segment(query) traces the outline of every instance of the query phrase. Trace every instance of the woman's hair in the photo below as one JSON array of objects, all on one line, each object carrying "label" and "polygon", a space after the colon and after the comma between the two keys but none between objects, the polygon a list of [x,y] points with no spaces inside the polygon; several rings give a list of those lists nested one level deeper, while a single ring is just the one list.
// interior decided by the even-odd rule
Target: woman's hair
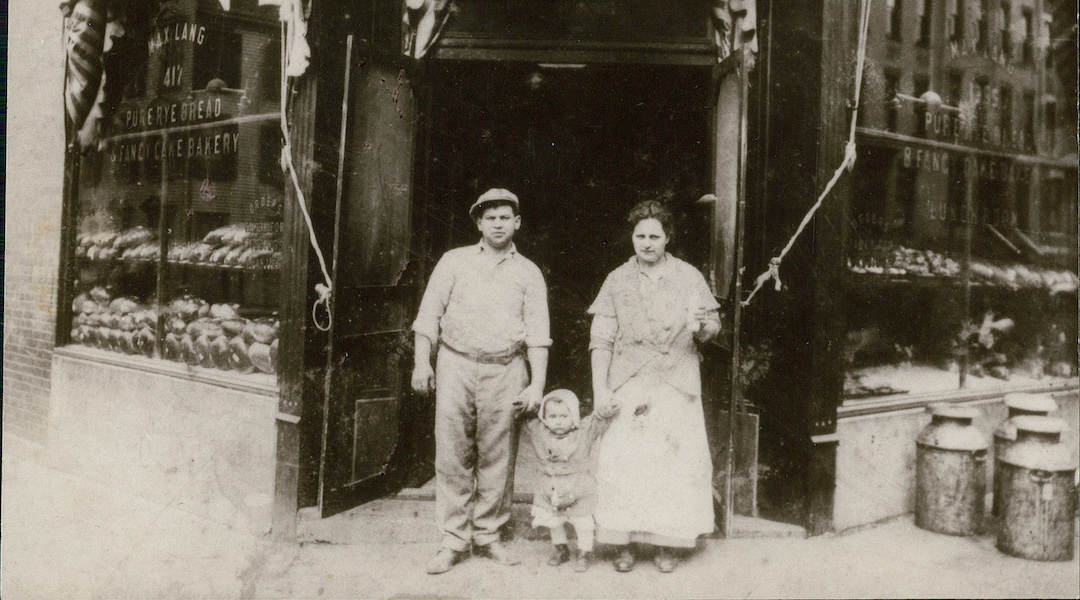
[{"label": "woman's hair", "polygon": [[632,231],[639,222],[648,219],[655,219],[660,223],[665,234],[671,239],[674,232],[674,226],[672,213],[661,203],[655,200],[647,200],[639,203],[631,209],[626,220]]}]

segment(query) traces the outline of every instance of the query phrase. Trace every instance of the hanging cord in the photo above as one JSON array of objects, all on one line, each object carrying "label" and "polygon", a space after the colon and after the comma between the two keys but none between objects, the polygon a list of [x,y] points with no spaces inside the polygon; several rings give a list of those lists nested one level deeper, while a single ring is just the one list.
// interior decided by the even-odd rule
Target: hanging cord
[{"label": "hanging cord", "polygon": [[779,255],[771,259],[767,270],[757,277],[754,288],[746,299],[742,303],[743,307],[749,305],[754,296],[770,279],[774,280],[774,289],[779,292],[782,288],[779,268],[784,258],[791,249],[797,239],[812,219],[845,170],[851,171],[856,161],[856,152],[855,137],[863,71],[866,52],[866,42],[871,0],[863,0],[860,6],[860,27],[855,78],[855,90],[848,138],[843,159],[815,203],[806,214],[797,229]]},{"label": "hanging cord", "polygon": [[[329,331],[332,325],[332,314],[330,308],[330,302],[333,285],[323,253],[317,239],[304,194],[301,188],[292,157],[291,138],[287,119],[290,75],[288,75],[290,59],[293,55],[293,41],[290,37],[290,27],[296,26],[291,19],[282,19],[281,24],[282,43],[281,48],[281,67],[280,122],[284,143],[282,150],[282,169],[288,172],[296,194],[296,198],[308,229],[310,243],[317,256],[324,279],[324,283],[315,284],[315,290],[318,296],[312,307],[312,317],[315,327],[321,331]],[[318,317],[318,309],[320,305],[324,306],[326,317],[325,326]],[[292,19],[299,18],[294,11]]]}]

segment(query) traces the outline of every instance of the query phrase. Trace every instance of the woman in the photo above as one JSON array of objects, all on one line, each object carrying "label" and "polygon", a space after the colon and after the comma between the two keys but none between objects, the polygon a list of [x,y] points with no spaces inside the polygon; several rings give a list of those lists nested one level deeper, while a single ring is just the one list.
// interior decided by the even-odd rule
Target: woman
[{"label": "woman", "polygon": [[677,564],[675,548],[695,548],[698,535],[713,532],[712,467],[702,410],[699,357],[694,343],[711,340],[719,332],[718,305],[699,270],[665,252],[672,233],[672,215],[660,202],[648,201],[638,204],[629,214],[635,256],[609,274],[589,312],[593,317],[590,346],[595,407],[604,416],[613,416],[607,433],[600,443],[596,513],[597,541],[620,547],[614,566],[620,573],[632,570],[635,559],[630,543],[645,543],[657,546],[654,561],[661,572],[671,572]]}]

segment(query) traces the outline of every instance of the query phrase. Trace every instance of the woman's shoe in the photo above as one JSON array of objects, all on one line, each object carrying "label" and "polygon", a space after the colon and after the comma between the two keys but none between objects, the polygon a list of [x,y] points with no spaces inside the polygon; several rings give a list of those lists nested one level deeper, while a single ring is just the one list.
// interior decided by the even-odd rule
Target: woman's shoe
[{"label": "woman's shoe", "polygon": [[570,557],[568,546],[565,544],[556,544],[554,552],[548,560],[548,565],[553,567],[558,566],[569,561]]},{"label": "woman's shoe", "polygon": [[616,572],[628,572],[633,569],[635,562],[635,558],[629,546],[623,546],[618,557],[613,562]]},{"label": "woman's shoe", "polygon": [[659,571],[662,573],[671,573],[675,568],[678,561],[671,549],[666,547],[659,547],[654,558],[654,563]]}]

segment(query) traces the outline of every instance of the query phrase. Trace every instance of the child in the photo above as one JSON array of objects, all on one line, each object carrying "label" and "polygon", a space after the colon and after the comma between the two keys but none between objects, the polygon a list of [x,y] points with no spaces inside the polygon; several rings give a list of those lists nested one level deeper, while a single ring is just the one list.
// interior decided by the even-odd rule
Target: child
[{"label": "child", "polygon": [[592,554],[595,525],[593,519],[596,485],[590,454],[595,442],[607,427],[607,420],[595,415],[580,419],[579,399],[570,390],[560,389],[549,393],[543,398],[535,418],[526,423],[532,445],[539,462],[540,477],[532,505],[533,527],[548,527],[555,550],[547,564],[557,566],[570,560],[565,524],[569,522],[576,532],[578,550],[575,563],[575,572],[586,572]]}]

